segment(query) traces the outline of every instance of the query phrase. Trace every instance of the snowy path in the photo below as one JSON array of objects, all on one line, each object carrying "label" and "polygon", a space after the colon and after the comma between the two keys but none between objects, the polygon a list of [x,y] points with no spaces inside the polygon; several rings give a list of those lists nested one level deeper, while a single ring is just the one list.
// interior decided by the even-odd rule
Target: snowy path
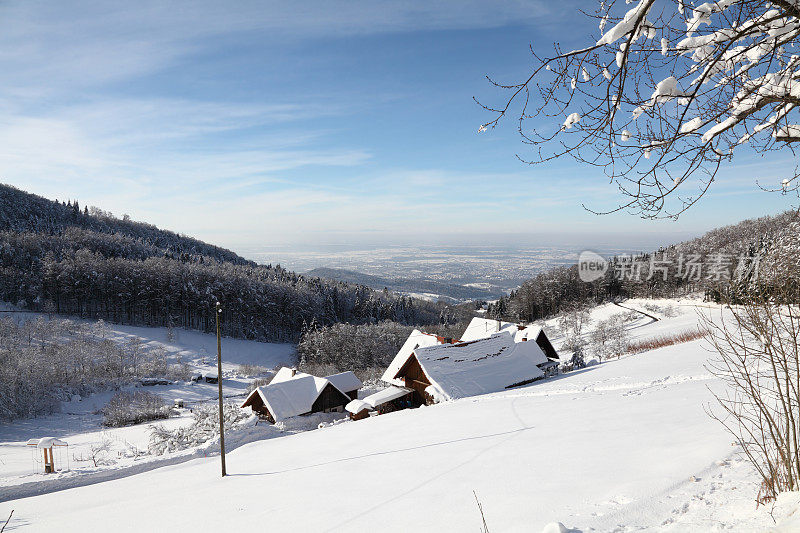
[{"label": "snowy path", "polygon": [[630,307],[624,306],[617,302],[613,302],[614,305],[623,309],[636,312],[652,319],[652,322],[656,322],[660,319],[653,315],[641,310]]}]

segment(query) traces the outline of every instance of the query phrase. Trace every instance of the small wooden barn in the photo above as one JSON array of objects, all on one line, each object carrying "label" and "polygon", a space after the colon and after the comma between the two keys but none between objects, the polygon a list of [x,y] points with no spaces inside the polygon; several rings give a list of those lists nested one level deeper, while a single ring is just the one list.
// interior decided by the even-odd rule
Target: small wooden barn
[{"label": "small wooden barn", "polygon": [[343,392],[352,400],[357,399],[358,397],[358,392],[362,385],[361,381],[357,378],[353,372],[348,371],[324,377],[339,390]]},{"label": "small wooden barn", "polygon": [[414,406],[489,393],[527,384],[544,377],[545,373],[538,365],[548,364],[548,359],[536,342],[517,342],[511,331],[501,331],[488,337],[467,342],[448,343],[416,348],[409,354],[399,353],[390,366],[393,370],[392,383],[400,382],[404,387],[413,390],[411,401]]},{"label": "small wooden barn", "polygon": [[369,417],[371,413],[379,415],[407,408],[413,406],[413,390],[403,387],[391,386],[362,399],[354,399],[346,405],[345,409],[350,413],[351,419],[358,420]]},{"label": "small wooden barn", "polygon": [[[251,407],[253,412],[273,423],[290,417],[320,412],[343,412],[345,407],[358,393],[361,383],[351,371],[322,378],[283,367],[268,385],[255,388],[240,407]],[[336,384],[343,387],[348,390],[341,390]]]}]

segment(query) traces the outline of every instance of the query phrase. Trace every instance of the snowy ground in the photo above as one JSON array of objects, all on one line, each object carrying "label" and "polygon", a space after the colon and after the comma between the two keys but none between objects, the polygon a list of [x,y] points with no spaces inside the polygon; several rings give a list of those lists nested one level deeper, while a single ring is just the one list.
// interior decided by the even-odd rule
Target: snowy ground
[{"label": "snowy ground", "polygon": [[[480,531],[481,520],[472,491],[480,499],[490,531],[537,531],[557,520],[576,531],[765,531],[774,525],[769,508],[755,508],[756,478],[729,435],[702,410],[712,399],[710,390],[720,386],[702,367],[708,356],[699,340],[607,362],[526,387],[368,419],[241,445],[228,454],[229,477],[220,480],[218,457],[201,457],[117,479],[0,503],[0,518],[16,510],[7,531],[103,531],[113,522],[115,531],[185,531],[238,530],[261,524],[277,531],[409,531]],[[681,314],[656,321],[644,316],[628,325],[639,339],[696,326],[695,301],[673,302]],[[796,528],[800,494],[784,495],[772,513],[781,521],[793,511]],[[592,313],[598,319],[624,310],[615,306],[601,306]],[[646,302],[628,301],[625,306],[636,308]],[[788,522],[783,531],[797,531]]]}]

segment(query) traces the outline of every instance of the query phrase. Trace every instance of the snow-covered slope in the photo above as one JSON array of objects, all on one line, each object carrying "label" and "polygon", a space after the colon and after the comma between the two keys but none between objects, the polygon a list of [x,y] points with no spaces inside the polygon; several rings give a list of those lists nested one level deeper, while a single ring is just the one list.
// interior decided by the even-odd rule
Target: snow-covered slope
[{"label": "snow-covered slope", "polygon": [[[114,531],[237,531],[259,526],[275,531],[479,531],[481,520],[473,491],[481,502],[490,531],[541,531],[546,524],[557,520],[578,531],[763,531],[774,525],[766,508],[755,509],[756,477],[724,430],[702,410],[712,398],[708,389],[720,386],[702,367],[708,355],[698,340],[614,360],[521,388],[330,426],[319,430],[247,444],[228,454],[228,478],[220,479],[218,457],[201,458],[120,479],[0,504],[0,517],[14,509],[14,531],[104,531],[113,523]],[[689,301],[677,317],[633,324],[638,338],[679,330],[697,322]],[[780,512],[788,516],[800,499],[792,495],[782,498]],[[614,310],[597,308],[598,317]]]},{"label": "snow-covered slope", "polygon": [[[480,520],[473,490],[481,501],[491,531],[538,531],[554,519],[581,531],[626,531],[642,528],[673,531],[732,529],[742,531],[762,530],[771,524],[765,509],[756,510],[753,499],[758,487],[750,467],[738,456],[729,436],[705,414],[702,406],[712,398],[707,388],[719,386],[703,368],[707,354],[696,341],[623,358],[523,388],[337,425],[316,431],[244,445],[228,455],[229,477],[220,480],[217,457],[202,458],[113,481],[0,504],[0,513],[14,507],[17,531],[101,531],[112,521],[117,531],[198,531],[247,529],[258,523],[277,531],[375,530],[407,531],[409,527],[429,531],[467,531],[479,528]],[[661,331],[671,319],[681,326],[690,314],[680,316],[653,324]]]}]

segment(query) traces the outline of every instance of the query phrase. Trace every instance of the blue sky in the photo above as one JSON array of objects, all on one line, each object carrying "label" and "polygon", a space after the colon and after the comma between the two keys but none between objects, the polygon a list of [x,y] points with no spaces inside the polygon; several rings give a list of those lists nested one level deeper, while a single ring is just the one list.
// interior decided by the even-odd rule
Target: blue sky
[{"label": "blue sky", "polygon": [[658,243],[746,218],[779,212],[792,206],[790,199],[760,191],[754,182],[777,183],[796,162],[789,154],[772,154],[768,160],[745,155],[723,170],[708,197],[678,221],[644,221],[627,214],[599,217],[584,211],[581,202],[597,209],[613,207],[621,198],[603,176],[570,160],[530,168],[514,157],[525,152],[511,120],[492,132],[477,134],[477,128],[488,117],[472,100],[473,96],[499,101],[484,75],[514,82],[526,75],[531,63],[527,45],[546,51],[556,39],[566,47],[582,44],[596,28],[576,15],[577,2],[267,2],[140,2],[134,3],[5,1],[0,8],[0,180],[50,198],[70,198],[238,250],[257,250],[260,246],[342,243],[384,244],[454,240],[491,240],[488,234],[583,235],[590,242],[602,234],[620,241],[645,234]]}]

